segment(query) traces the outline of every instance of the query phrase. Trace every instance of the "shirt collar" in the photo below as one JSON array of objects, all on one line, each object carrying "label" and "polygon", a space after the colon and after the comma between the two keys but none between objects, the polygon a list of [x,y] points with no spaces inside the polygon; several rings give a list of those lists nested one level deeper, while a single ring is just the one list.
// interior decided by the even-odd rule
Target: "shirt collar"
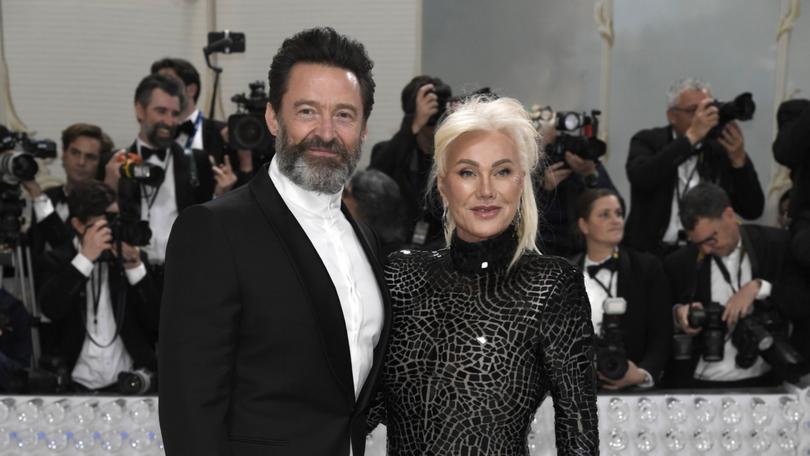
[{"label": "shirt collar", "polygon": [[740,238],[734,250],[726,256],[721,258],[726,262],[737,262],[740,257],[742,249],[742,238]]},{"label": "shirt collar", "polygon": [[612,256],[615,255],[618,250],[618,248],[614,248],[613,252],[609,255],[608,256],[597,261],[590,258],[587,253],[588,252],[584,253],[584,261],[583,265],[584,267],[601,264],[606,261]]},{"label": "shirt collar", "polygon": [[291,204],[319,218],[328,218],[340,212],[342,191],[331,195],[303,189],[283,174],[280,170],[276,156],[274,156],[271,161],[269,168],[269,177],[286,203]]},{"label": "shirt collar", "polygon": [[183,122],[180,122],[181,124],[186,121],[190,121],[192,123],[196,123],[198,117],[202,115],[201,111],[199,109],[195,109]]}]

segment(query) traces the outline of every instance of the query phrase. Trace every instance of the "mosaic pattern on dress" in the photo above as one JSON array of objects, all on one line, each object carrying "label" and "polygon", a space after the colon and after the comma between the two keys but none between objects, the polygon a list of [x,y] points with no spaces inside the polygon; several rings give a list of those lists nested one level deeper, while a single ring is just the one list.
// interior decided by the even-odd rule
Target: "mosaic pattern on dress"
[{"label": "mosaic pattern on dress", "polygon": [[515,246],[489,245],[489,251],[475,252],[475,245],[454,239],[453,250],[400,252],[393,254],[385,271],[393,302],[392,336],[383,376],[384,418],[379,407],[373,414],[387,423],[388,449],[389,456],[432,455],[528,455],[527,437],[536,409],[548,394],[554,399],[557,454],[562,455],[598,454],[598,433],[590,309],[580,274],[563,259],[532,254],[525,255],[508,273],[506,267]]}]

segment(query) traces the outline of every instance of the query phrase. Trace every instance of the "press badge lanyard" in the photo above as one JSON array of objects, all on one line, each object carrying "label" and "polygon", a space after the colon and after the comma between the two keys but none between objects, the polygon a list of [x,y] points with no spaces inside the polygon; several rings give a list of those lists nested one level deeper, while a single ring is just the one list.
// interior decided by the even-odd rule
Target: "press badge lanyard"
[{"label": "press badge lanyard", "polygon": [[611,270],[610,278],[607,286],[594,275],[592,278],[607,294],[609,298],[614,298],[613,294],[611,291],[614,279],[616,272],[615,270]]},{"label": "press badge lanyard", "polygon": [[737,293],[741,288],[741,282],[742,264],[745,257],[746,253],[744,246],[741,246],[741,250],[739,259],[738,263],[737,274],[737,288],[735,289],[730,276],[730,272],[722,261],[718,256],[714,255],[712,256],[722,275],[725,281],[730,287],[733,293]]},{"label": "press badge lanyard", "polygon": [[203,117],[202,112],[199,112],[194,124],[194,129],[187,139],[184,148],[184,155],[189,159],[190,182],[193,187],[197,187],[199,185],[199,181],[196,164],[193,157],[193,150],[192,146],[197,133],[200,129],[203,121]]}]

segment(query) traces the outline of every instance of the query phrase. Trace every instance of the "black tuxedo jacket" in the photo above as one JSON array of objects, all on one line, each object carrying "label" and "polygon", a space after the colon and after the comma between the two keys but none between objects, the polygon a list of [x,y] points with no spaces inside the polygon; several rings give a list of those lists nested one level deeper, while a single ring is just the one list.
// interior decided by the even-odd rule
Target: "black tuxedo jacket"
[{"label": "black tuxedo jacket", "polygon": [[[76,362],[85,339],[85,332],[87,305],[86,285],[89,280],[70,263],[77,253],[71,244],[68,248],[55,249],[45,253],[45,260],[43,264],[43,283],[38,295],[38,301],[43,314],[51,320],[50,330],[54,339],[52,355],[64,358],[71,371]],[[109,273],[109,284],[111,301],[114,315],[118,318],[122,318],[119,335],[132,359],[135,368],[144,367],[154,372],[157,367],[155,347],[153,342],[159,319],[159,296],[149,273],[135,285],[130,285],[122,271],[111,265]],[[118,297],[126,286],[126,298],[124,306],[118,307]]]},{"label": "black tuxedo jacket", "polygon": [[[752,278],[767,280],[772,286],[770,297],[766,301],[795,324],[793,344],[806,358],[810,351],[810,344],[807,340],[806,333],[799,328],[807,328],[810,315],[810,302],[808,302],[808,288],[802,271],[790,251],[790,236],[788,230],[750,224],[739,227],[744,248],[751,264]],[[707,303],[711,301],[711,259],[698,254],[699,249],[691,244],[674,252],[667,257],[664,264],[666,273],[672,287],[674,304],[697,302]],[[690,361],[669,361],[667,385],[682,386],[689,384],[698,361],[697,353]]]},{"label": "black tuxedo jacket", "polygon": [[[687,138],[673,139],[672,126],[641,130],[631,140],[626,169],[631,186],[631,204],[626,226],[625,243],[639,250],[660,253],[660,244],[670,219],[672,201],[678,180],[677,171],[679,165],[695,153]],[[764,208],[764,194],[756,172],[749,158],[742,168],[733,168],[724,148],[716,141],[706,139],[700,152],[697,171],[701,180],[716,183],[728,193],[734,210],[743,218],[754,219],[760,216]]]},{"label": "black tuxedo jacket", "polygon": [[[170,149],[174,179],[176,202],[179,211],[194,204],[198,204],[212,199],[215,183],[207,153],[201,150],[192,150],[192,156],[186,156],[183,148],[176,143],[172,143]],[[122,203],[120,210],[130,215],[141,216],[141,186],[134,181],[123,178],[119,180],[119,199]],[[129,147],[129,152],[137,152],[136,142]]]},{"label": "black tuxedo jacket", "polygon": [[351,439],[354,456],[364,455],[366,410],[380,369],[390,327],[390,305],[382,271],[375,257],[369,234],[358,226],[344,210],[372,266],[383,298],[385,320],[374,354],[374,364],[359,396],[355,401],[347,335],[339,299],[327,271],[311,243],[271,182],[265,165],[250,183],[206,204],[187,209],[176,221],[168,246],[160,328],[160,421],[168,456],[269,455],[347,456]]},{"label": "black tuxedo jacket", "polygon": [[[39,271],[42,262],[46,260],[44,256],[48,246],[54,249],[70,248],[75,234],[73,229],[69,223],[62,220],[56,210],[43,220],[38,220],[32,210],[32,222],[27,234],[27,239],[31,252],[35,269],[34,276],[37,290],[41,285],[41,275]],[[45,195],[50,199],[55,209],[58,202],[66,203],[66,196],[62,185],[44,190]]]},{"label": "black tuxedo jacket", "polygon": [[[636,251],[630,248],[620,247],[618,261],[616,290],[617,296],[625,299],[627,303],[626,313],[621,320],[620,326],[623,332],[625,346],[628,358],[649,373],[657,384],[660,379],[669,356],[672,333],[671,309],[672,305],[670,288],[660,260],[652,254]],[[572,258],[572,262],[579,268],[584,268],[584,254],[580,254]]]}]

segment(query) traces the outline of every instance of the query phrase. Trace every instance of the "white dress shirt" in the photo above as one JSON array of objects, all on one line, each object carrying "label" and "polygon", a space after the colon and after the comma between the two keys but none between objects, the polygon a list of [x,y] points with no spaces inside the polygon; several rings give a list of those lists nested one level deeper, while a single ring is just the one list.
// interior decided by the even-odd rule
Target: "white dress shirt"
[{"label": "white dress shirt", "polygon": [[[202,124],[201,122],[199,128],[196,128],[193,138],[190,145],[191,149],[204,150],[203,143]],[[189,136],[184,133],[180,133],[176,139],[177,144],[187,150]],[[183,122],[188,121],[195,125],[198,118],[202,116],[202,112],[198,109],[195,109]]]},{"label": "white dress shirt", "polygon": [[[731,341],[730,335],[733,328],[728,328],[726,335],[726,341],[724,347],[724,356],[722,361],[714,362],[705,362],[701,357],[695,370],[694,377],[701,380],[714,381],[734,381],[758,377],[769,371],[770,367],[760,356],[749,369],[742,369],[736,365],[735,358],[738,352]],[[751,264],[748,255],[742,255],[742,245],[741,240],[734,250],[727,256],[720,258],[730,275],[731,284],[727,283],[716,262],[707,257],[706,261],[711,261],[710,281],[711,285],[711,300],[725,306],[727,302],[736,291],[738,283],[743,286],[752,280]],[[756,299],[765,299],[770,296],[772,286],[769,282],[762,280]]]},{"label": "white dress shirt", "polygon": [[[165,170],[165,177],[159,188],[145,185],[141,186],[141,219],[149,222],[152,233],[149,245],[142,248],[149,257],[150,263],[164,264],[167,245],[172,226],[178,215],[178,209],[176,200],[175,179],[173,168],[172,150],[168,149],[164,161],[155,155],[150,156],[145,162],[159,166]],[[137,138],[136,145],[140,154],[140,148],[144,146],[155,149],[150,145]],[[155,198],[151,208],[149,204],[153,197]],[[153,195],[156,190],[158,195]]]},{"label": "white dress shirt", "polygon": [[269,175],[279,194],[306,234],[327,270],[339,298],[348,337],[355,397],[359,394],[373,364],[373,351],[379,339],[383,320],[382,296],[370,264],[352,227],[340,209],[342,191],[335,194],[325,194],[304,190],[280,172],[275,156],[269,166]]},{"label": "white dress shirt", "polygon": [[[86,333],[83,345],[71,375],[74,381],[90,389],[99,389],[115,383],[120,372],[132,370],[133,362],[120,336],[116,337],[116,323],[109,286],[109,266],[105,263],[95,264],[79,252],[70,263],[88,279],[86,286]],[[145,266],[141,263],[138,267],[125,270],[129,284],[135,285],[146,276]],[[94,313],[93,293],[98,292],[92,288],[100,282],[97,313]],[[99,344],[92,342],[88,334]]]},{"label": "white dress shirt", "polygon": [[67,222],[69,214],[69,209],[66,202],[62,201],[54,205],[50,198],[44,193],[33,200],[33,207],[37,222],[41,222],[51,214],[51,213],[56,212],[59,217],[63,222]]},{"label": "white dress shirt", "polygon": [[679,206],[678,195],[680,191],[681,197],[690,189],[699,184],[700,177],[697,171],[698,157],[693,155],[678,166],[678,178],[676,182],[676,187],[671,204],[671,216],[662,240],[665,244],[675,244],[678,240],[678,232],[683,229],[679,215]]}]

